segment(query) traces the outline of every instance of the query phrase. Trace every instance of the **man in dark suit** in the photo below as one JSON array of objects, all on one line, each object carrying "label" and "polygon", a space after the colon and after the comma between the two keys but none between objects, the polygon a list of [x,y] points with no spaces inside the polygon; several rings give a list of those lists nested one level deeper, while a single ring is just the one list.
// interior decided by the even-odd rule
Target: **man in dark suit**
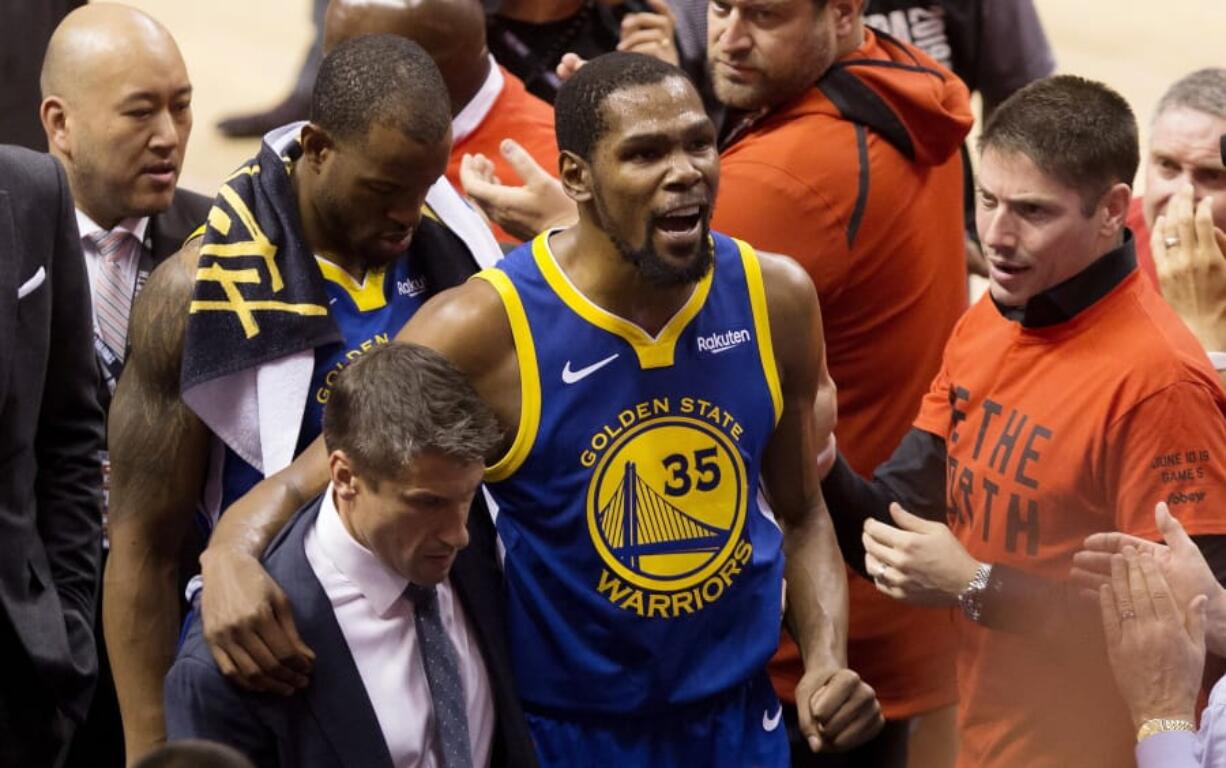
[{"label": "man in dark suit", "polygon": [[484,461],[501,442],[493,415],[458,371],[438,354],[416,345],[392,344],[364,354],[341,373],[331,392],[323,422],[332,485],[299,512],[267,550],[262,562],[287,595],[303,640],[317,652],[308,687],[288,697],[246,692],[225,679],[205,642],[199,621],[193,622],[164,686],[168,738],[202,738],[231,744],[260,765],[419,765],[431,754],[438,766],[535,766],[535,752],[512,686],[503,622],[502,585],[491,518],[483,512],[468,514],[482,477]]},{"label": "man in dark suit", "polygon": [[59,764],[74,726],[86,716],[97,668],[93,619],[99,576],[99,452],[102,447],[102,414],[97,402],[97,376],[90,345],[90,298],[66,178],[54,159],[22,149],[0,146],[0,660],[0,765],[43,766]]},{"label": "man in dark suit", "polygon": [[[191,130],[191,84],[177,45],[166,29],[145,14],[118,4],[87,5],[68,14],[52,34],[40,79],[43,98],[40,114],[51,151],[67,169],[95,308],[93,343],[99,374],[99,400],[107,411],[128,351],[127,317],[133,300],[156,265],[178,251],[186,237],[205,220],[210,203],[206,197],[176,187]],[[117,700],[99,625],[99,685],[88,720],[79,733],[68,765],[95,768],[122,768],[124,748]],[[184,547],[183,560],[193,562],[204,542],[191,541]],[[104,454],[104,476],[109,477],[109,465]]]}]

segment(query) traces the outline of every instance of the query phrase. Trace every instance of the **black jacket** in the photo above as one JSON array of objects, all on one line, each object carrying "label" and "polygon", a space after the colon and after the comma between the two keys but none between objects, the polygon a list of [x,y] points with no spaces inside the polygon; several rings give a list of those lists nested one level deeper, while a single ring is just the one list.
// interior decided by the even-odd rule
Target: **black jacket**
[{"label": "black jacket", "polygon": [[[94,615],[100,565],[100,451],[103,445],[102,414],[97,398],[98,376],[93,354],[90,292],[66,175],[51,156],[0,145],[0,611],[11,624],[29,659],[4,658],[3,667],[30,663],[61,711],[79,722],[85,716],[97,669],[94,635]],[[13,676],[0,673],[0,687]]]}]

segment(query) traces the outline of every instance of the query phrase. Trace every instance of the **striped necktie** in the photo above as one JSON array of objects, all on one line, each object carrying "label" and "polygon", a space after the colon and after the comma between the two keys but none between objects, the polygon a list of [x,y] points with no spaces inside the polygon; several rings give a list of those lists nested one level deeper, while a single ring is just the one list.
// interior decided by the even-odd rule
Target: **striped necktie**
[{"label": "striped necktie", "polygon": [[460,676],[457,653],[442,623],[435,588],[409,584],[404,594],[414,605],[416,633],[432,702],[439,748],[438,752],[441,768],[471,768],[472,762],[464,689]]},{"label": "striped necktie", "polygon": [[131,233],[124,230],[117,229],[110,232],[99,232],[89,236],[97,250],[99,261],[95,276],[94,295],[95,315],[100,338],[121,361],[124,356],[134,284],[127,277],[130,273],[127,260],[134,257],[136,248],[141,244]]}]

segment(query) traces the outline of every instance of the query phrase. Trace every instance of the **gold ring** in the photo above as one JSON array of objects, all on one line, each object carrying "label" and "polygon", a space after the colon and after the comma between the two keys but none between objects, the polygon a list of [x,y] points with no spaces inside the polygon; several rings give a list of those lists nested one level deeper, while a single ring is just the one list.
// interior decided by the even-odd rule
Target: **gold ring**
[{"label": "gold ring", "polygon": [[1131,610],[1124,610],[1126,611],[1121,611],[1119,617],[1121,622],[1130,619],[1135,619],[1136,615],[1135,611]]},{"label": "gold ring", "polygon": [[1172,248],[1177,246],[1181,243],[1177,236],[1166,236],[1163,241],[1165,248]]}]

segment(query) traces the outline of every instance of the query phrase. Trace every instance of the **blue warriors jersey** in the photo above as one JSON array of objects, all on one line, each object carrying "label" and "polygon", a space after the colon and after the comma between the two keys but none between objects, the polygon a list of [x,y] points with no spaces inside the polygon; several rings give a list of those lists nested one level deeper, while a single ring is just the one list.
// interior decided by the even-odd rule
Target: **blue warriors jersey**
[{"label": "blue warriors jersey", "polygon": [[427,282],[409,259],[399,259],[385,270],[369,271],[360,285],[345,270],[318,256],[317,261],[325,278],[325,287],[330,303],[329,310],[343,337],[343,342],[319,347],[315,349],[315,366],[296,453],[304,449],[322,432],[323,410],[337,376],[351,362],[377,345],[388,344],[429,296]]},{"label": "blue warriors jersey", "polygon": [[[336,377],[350,362],[378,345],[389,342],[431,294],[425,278],[410,258],[400,258],[384,269],[371,269],[360,284],[339,266],[321,257],[316,257],[324,282],[330,313],[342,336],[342,341],[317,347],[310,389],[295,453],[301,452],[322,432],[323,411]],[[219,512],[241,497],[263,478],[263,474],[226,447]]]},{"label": "blue warriors jersey", "polygon": [[757,256],[749,246],[718,234],[713,235],[714,267],[656,337],[595,305],[575,289],[551,255],[546,234],[511,253],[495,268],[478,274],[499,292],[512,327],[522,386],[520,423],[511,448],[487,473],[488,490],[497,505],[497,530],[506,549],[510,642],[519,694],[530,711],[633,716],[675,712],[677,707],[724,693],[760,676],[776,647],[780,625],[783,560],[779,527],[757,504],[762,457],[783,407]]}]

